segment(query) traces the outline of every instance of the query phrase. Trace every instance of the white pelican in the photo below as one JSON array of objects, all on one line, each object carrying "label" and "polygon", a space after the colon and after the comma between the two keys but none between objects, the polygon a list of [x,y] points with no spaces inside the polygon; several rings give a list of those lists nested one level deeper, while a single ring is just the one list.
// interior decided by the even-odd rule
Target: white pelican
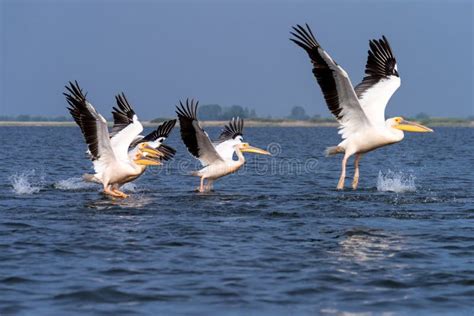
[{"label": "white pelican", "polygon": [[125,198],[129,196],[117,189],[122,185],[131,181],[141,174],[148,165],[158,165],[161,163],[154,158],[161,156],[159,152],[149,146],[145,143],[139,144],[139,150],[130,158],[128,150],[133,140],[138,136],[143,129],[142,125],[135,114],[127,126],[116,133],[113,139],[110,138],[106,121],[87,100],[77,82],[73,83],[69,81],[70,87],[66,86],[68,93],[64,93],[69,105],[68,109],[75,121],[80,127],[86,142],[92,159],[95,172],[91,181],[100,182],[103,186],[103,190],[105,194],[115,197]]},{"label": "white pelican", "polygon": [[[140,146],[146,145],[155,149],[159,152],[161,161],[165,160],[169,160],[173,158],[176,152],[175,149],[163,143],[169,135],[176,123],[176,119],[163,122],[157,129],[145,136],[139,135],[134,139],[129,148],[129,156],[133,156],[140,148]],[[112,113],[114,121],[111,134],[111,142],[115,143],[115,136],[129,124],[133,122],[133,118],[135,113],[124,94],[123,93],[115,96],[117,105],[119,107],[113,107]]]},{"label": "white pelican", "polygon": [[[198,102],[190,101],[187,98],[185,106],[180,100],[180,105],[176,111],[180,123],[181,137],[189,152],[200,161],[204,168],[194,172],[191,175],[200,177],[200,183],[199,192],[211,191],[212,187],[213,181],[229,174],[236,172],[245,162],[244,152],[263,154],[270,155],[267,151],[251,146],[247,143],[243,143],[243,131],[244,123],[243,119],[237,118],[233,118],[224,128],[217,141],[213,143],[206,132],[202,129],[197,118],[197,114]],[[238,160],[233,160],[234,153],[236,153]],[[204,186],[204,179],[207,179],[207,185]]]},{"label": "white pelican", "polygon": [[400,79],[395,58],[385,36],[378,40],[373,40],[369,42],[370,47],[364,77],[361,83],[354,88],[347,73],[329,55],[317,42],[308,25],[306,23],[306,29],[299,25],[293,28],[294,32],[290,32],[295,38],[289,39],[307,51],[313,65],[313,73],[321,89],[328,107],[340,124],[340,131],[343,141],[336,146],[327,148],[325,154],[330,155],[343,153],[342,170],[338,184],[336,189],[343,189],[348,158],[355,154],[355,170],[352,188],[357,189],[359,175],[359,164],[362,154],[383,146],[399,142],[405,137],[403,131],[414,132],[433,132],[428,127],[396,117],[385,120],[385,108],[390,98],[400,85]]},{"label": "white pelican", "polygon": [[[176,152],[172,147],[162,144],[176,124],[176,119],[163,122],[156,130],[145,136],[139,134],[130,145],[128,154],[131,160],[140,152],[143,151],[144,146],[156,149],[159,157],[151,157],[153,158],[157,158],[160,162],[172,159]],[[118,108],[114,107],[112,112],[114,120],[111,135],[112,150],[115,148],[116,138],[117,133],[132,123],[135,113],[124,94],[123,93],[115,96]],[[86,181],[100,183],[101,181],[90,174],[84,174],[82,178]],[[131,182],[140,176],[145,172],[146,166],[142,166],[142,172],[131,178],[126,182]],[[146,157],[150,156],[150,152],[142,152],[143,156]]]}]

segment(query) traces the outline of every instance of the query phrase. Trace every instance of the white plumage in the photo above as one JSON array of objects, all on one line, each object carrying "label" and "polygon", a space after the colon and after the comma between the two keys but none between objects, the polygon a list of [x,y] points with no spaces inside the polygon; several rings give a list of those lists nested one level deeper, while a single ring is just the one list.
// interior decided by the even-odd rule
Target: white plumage
[{"label": "white plumage", "polygon": [[329,55],[318,43],[308,25],[304,28],[298,24],[291,33],[295,37],[290,39],[307,52],[313,65],[313,72],[321,89],[329,109],[337,119],[340,125],[339,133],[343,140],[336,146],[330,147],[325,151],[329,155],[343,153],[342,170],[337,189],[342,189],[344,185],[345,174],[347,159],[352,155],[356,154],[354,179],[352,185],[353,189],[357,188],[359,176],[359,162],[362,154],[383,146],[401,141],[404,137],[403,131],[418,132],[432,132],[429,128],[416,123],[407,121],[400,117],[392,118],[385,120],[385,108],[390,98],[400,85],[400,79],[395,58],[387,39],[383,36],[381,40],[373,40],[368,43],[370,47],[365,71],[366,75],[361,82],[354,88],[348,75]]},{"label": "white plumage", "polygon": [[[225,126],[217,142],[212,142],[208,135],[201,127],[197,117],[198,102],[186,100],[185,105],[181,102],[176,112],[180,121],[181,137],[189,152],[202,163],[203,168],[192,173],[192,175],[200,177],[200,184],[199,191],[203,192],[211,190],[214,181],[224,176],[237,171],[245,162],[245,158],[241,152],[249,152],[261,154],[269,154],[267,151],[253,147],[248,144],[243,142],[243,135],[242,137],[244,123],[242,119],[234,118]],[[234,152],[237,156],[239,160],[233,160]],[[204,185],[204,180],[207,180],[207,186]]]},{"label": "white plumage", "polygon": [[132,142],[141,132],[143,128],[136,115],[133,116],[128,124],[123,126],[121,130],[116,132],[111,139],[106,121],[86,99],[86,98],[78,84],[70,82],[70,86],[66,86],[67,92],[64,94],[70,107],[68,108],[75,121],[80,127],[88,147],[89,153],[93,163],[95,175],[86,175],[86,180],[101,183],[106,194],[116,197],[125,198],[126,194],[118,190],[120,186],[137,178],[144,170],[147,165],[155,165],[160,163],[143,155],[146,153],[156,156],[160,153],[148,148],[143,148],[144,152],[140,149],[132,158],[129,154],[129,147]]}]

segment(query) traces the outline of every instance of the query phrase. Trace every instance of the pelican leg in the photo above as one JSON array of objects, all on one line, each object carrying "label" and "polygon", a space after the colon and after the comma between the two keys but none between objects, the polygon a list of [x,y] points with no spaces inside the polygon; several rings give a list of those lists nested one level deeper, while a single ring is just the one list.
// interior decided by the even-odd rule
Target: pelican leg
[{"label": "pelican leg", "polygon": [[128,198],[130,196],[121,191],[115,188],[113,188],[112,191],[118,195],[118,197],[124,198]]},{"label": "pelican leg", "polygon": [[112,187],[109,185],[104,185],[104,189],[103,190],[104,194],[114,197],[122,197],[122,196],[115,192],[114,191],[114,190],[110,188]]},{"label": "pelican leg", "polygon": [[363,154],[356,154],[356,157],[354,162],[355,168],[354,176],[353,180],[352,185],[353,190],[356,190],[358,185],[359,175],[359,162],[362,155]]},{"label": "pelican leg", "polygon": [[111,187],[111,191],[115,193],[117,196],[118,197],[123,198],[127,198],[130,196],[128,195],[123,192],[119,190],[120,185],[116,184],[113,184]]},{"label": "pelican leg", "polygon": [[212,190],[213,182],[213,181],[208,179],[207,184],[205,187],[205,191],[208,192],[210,192]]},{"label": "pelican leg", "polygon": [[346,174],[346,167],[347,161],[349,157],[349,155],[345,155],[342,161],[342,169],[339,181],[337,186],[337,190],[342,190],[344,187],[345,178]]},{"label": "pelican leg", "polygon": [[199,192],[205,192],[204,189],[204,177],[201,177],[200,179],[200,183]]}]

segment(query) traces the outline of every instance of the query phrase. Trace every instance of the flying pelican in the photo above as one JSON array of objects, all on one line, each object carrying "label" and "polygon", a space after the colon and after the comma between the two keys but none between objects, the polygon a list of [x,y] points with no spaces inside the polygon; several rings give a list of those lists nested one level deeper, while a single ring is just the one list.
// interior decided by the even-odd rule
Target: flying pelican
[{"label": "flying pelican", "polygon": [[370,41],[365,76],[360,84],[354,88],[347,73],[329,55],[317,42],[309,26],[306,23],[306,29],[299,25],[293,28],[291,40],[307,52],[313,65],[313,73],[321,89],[328,107],[340,124],[340,131],[343,141],[336,146],[327,148],[326,155],[334,155],[340,153],[345,153],[342,161],[342,170],[338,184],[337,189],[343,189],[346,171],[346,164],[349,157],[355,154],[355,170],[352,185],[353,190],[357,188],[359,177],[359,162],[363,154],[383,146],[399,142],[405,137],[403,131],[414,132],[432,132],[433,130],[425,126],[396,117],[385,120],[385,108],[390,98],[400,85],[400,79],[395,58],[387,39],[383,35],[382,39]]},{"label": "flying pelican", "polygon": [[129,124],[115,134],[113,139],[110,138],[107,123],[103,116],[98,113],[92,105],[87,100],[76,80],[76,83],[69,82],[69,86],[65,87],[68,92],[64,94],[70,107],[68,109],[75,121],[79,126],[87,143],[89,152],[92,160],[95,172],[92,181],[101,183],[105,194],[115,197],[124,198],[129,196],[117,189],[122,185],[131,181],[141,174],[148,165],[159,165],[160,163],[156,158],[163,155],[145,142],[137,145],[139,147],[136,153],[130,158],[128,149],[131,143],[142,132],[143,128],[142,124],[138,121],[138,117],[134,114]]},{"label": "flying pelican", "polygon": [[[190,101],[187,98],[185,106],[180,100],[180,106],[177,106],[177,113],[180,124],[181,134],[182,139],[189,152],[200,161],[203,166],[202,170],[194,171],[191,175],[200,177],[200,183],[199,192],[211,191],[214,180],[235,172],[246,162],[242,152],[270,155],[270,152],[251,146],[243,140],[243,133],[244,121],[240,118],[233,118],[224,128],[217,141],[213,143],[206,132],[202,129],[197,118],[197,114],[198,102]],[[239,160],[233,160],[234,152],[237,156]],[[207,186],[204,185],[204,179],[207,179]]]}]

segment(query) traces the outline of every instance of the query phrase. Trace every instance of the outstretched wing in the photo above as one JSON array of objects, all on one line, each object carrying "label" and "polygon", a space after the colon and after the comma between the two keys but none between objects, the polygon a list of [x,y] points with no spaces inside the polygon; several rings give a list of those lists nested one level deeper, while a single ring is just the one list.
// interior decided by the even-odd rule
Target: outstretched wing
[{"label": "outstretched wing", "polygon": [[233,139],[238,136],[243,136],[244,120],[238,117],[236,118],[232,118],[227,125],[225,125],[218,139],[218,142],[223,142],[230,139]]},{"label": "outstretched wing", "polygon": [[159,159],[164,160],[169,160],[173,158],[176,152],[175,149],[163,143],[169,135],[176,123],[176,119],[166,121],[157,127],[157,129],[145,136],[137,138],[131,145],[130,148],[135,148],[139,144],[144,142],[148,142],[150,146],[154,147],[165,155]]},{"label": "outstretched wing", "polygon": [[358,99],[348,75],[343,68],[338,65],[317,42],[309,26],[306,23],[306,29],[299,25],[293,28],[294,32],[291,32],[294,38],[289,39],[305,50],[308,54],[313,65],[313,72],[324,96],[326,102],[329,109],[342,126],[340,132],[343,138],[347,138],[351,134],[356,132],[369,122],[359,103]]},{"label": "outstretched wing", "polygon": [[365,71],[366,75],[361,82],[355,87],[355,91],[359,99],[361,105],[371,123],[375,125],[385,125],[385,109],[388,102],[392,95],[399,87],[401,82],[397,68],[397,63],[389,43],[384,35],[382,39],[369,41],[370,48],[368,55]]},{"label": "outstretched wing", "polygon": [[180,101],[180,106],[178,106],[176,111],[180,123],[181,137],[189,152],[195,157],[200,160],[203,166],[209,165],[215,162],[223,160],[216,151],[208,135],[201,127],[197,118],[197,112],[198,102],[190,101],[187,98],[185,105]]},{"label": "outstretched wing", "polygon": [[113,114],[114,123],[112,128],[111,137],[112,137],[133,122],[133,117],[135,113],[123,92],[120,94],[115,96],[117,105],[117,107],[113,107],[112,116]]},{"label": "outstretched wing", "polygon": [[140,140],[140,142],[146,142],[144,141],[152,142],[158,140],[162,141],[166,139],[167,138],[174,127],[176,123],[176,119],[166,121],[157,127],[157,129],[147,135]]},{"label": "outstretched wing", "polygon": [[160,152],[164,155],[158,159],[162,160],[167,161],[172,159],[175,155],[176,154],[176,150],[168,145],[162,143],[162,144],[159,145],[158,150]]},{"label": "outstretched wing", "polygon": [[64,94],[69,105],[68,109],[74,119],[81,129],[91,155],[94,165],[95,171],[99,173],[109,164],[116,160],[113,149],[112,149],[106,120],[95,109],[87,100],[76,80],[75,83],[69,82],[69,86],[64,87],[68,90]]},{"label": "outstretched wing", "polygon": [[[128,150],[131,144],[143,130],[143,126],[139,121],[137,116],[133,110],[130,104],[123,93],[116,96],[117,106],[118,104],[118,109],[114,107],[114,116],[122,116],[123,121],[118,126],[120,126],[120,130],[117,128],[115,133],[111,139],[111,145],[117,158],[122,161],[129,161]],[[127,123],[125,123],[124,116],[127,116]]]},{"label": "outstretched wing", "polygon": [[227,125],[225,125],[217,141],[213,143],[217,152],[223,159],[227,161],[232,160],[235,152],[235,147],[234,147],[237,143],[242,141],[242,138],[235,140],[239,136],[243,137],[244,120],[238,117],[236,118],[232,118]]}]

